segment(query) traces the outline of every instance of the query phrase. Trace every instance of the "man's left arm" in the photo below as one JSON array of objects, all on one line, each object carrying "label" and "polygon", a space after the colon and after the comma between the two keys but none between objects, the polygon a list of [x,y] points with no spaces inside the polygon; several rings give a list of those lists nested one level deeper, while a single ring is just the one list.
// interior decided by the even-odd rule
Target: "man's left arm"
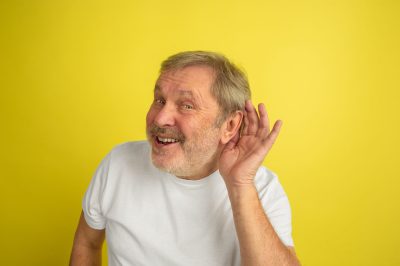
[{"label": "man's left arm", "polygon": [[279,238],[265,213],[258,196],[258,193],[254,184],[254,180],[257,170],[268,153],[278,135],[282,122],[278,120],[270,132],[267,113],[263,104],[258,105],[259,116],[250,101],[246,101],[244,116],[244,128],[240,135],[238,134],[227,144],[220,157],[219,162],[219,170],[224,179],[228,192],[232,207],[235,225],[240,247],[242,265],[246,266],[261,265],[300,265],[293,248],[285,246]]},{"label": "man's left arm", "polygon": [[267,217],[259,199],[255,186],[243,186],[236,188],[229,188],[228,191],[232,207],[235,225],[240,245],[242,265],[248,266],[253,265],[300,265],[294,252],[294,248],[285,246],[281,241]]}]

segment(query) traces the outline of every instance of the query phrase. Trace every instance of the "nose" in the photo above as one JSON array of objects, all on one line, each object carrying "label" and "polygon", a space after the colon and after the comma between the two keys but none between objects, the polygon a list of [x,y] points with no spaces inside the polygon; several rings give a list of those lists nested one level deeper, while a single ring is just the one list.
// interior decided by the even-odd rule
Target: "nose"
[{"label": "nose", "polygon": [[176,108],[171,104],[166,103],[160,108],[158,110],[155,115],[154,120],[154,122],[157,126],[162,127],[170,127],[175,125],[176,113]]}]

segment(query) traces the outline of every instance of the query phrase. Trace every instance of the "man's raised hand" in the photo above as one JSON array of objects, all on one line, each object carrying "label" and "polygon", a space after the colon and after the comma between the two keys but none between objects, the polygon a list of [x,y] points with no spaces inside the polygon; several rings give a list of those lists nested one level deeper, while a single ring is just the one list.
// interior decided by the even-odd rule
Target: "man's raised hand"
[{"label": "man's raised hand", "polygon": [[243,121],[244,125],[242,132],[237,134],[224,148],[219,159],[219,170],[224,179],[227,186],[230,187],[238,187],[250,185],[253,185],[253,180],[258,168],[262,163],[275,141],[279,133],[283,121],[277,120],[275,123],[271,131],[270,131],[268,115],[264,105],[262,103],[258,105],[258,113],[249,99],[245,104],[244,117]]}]

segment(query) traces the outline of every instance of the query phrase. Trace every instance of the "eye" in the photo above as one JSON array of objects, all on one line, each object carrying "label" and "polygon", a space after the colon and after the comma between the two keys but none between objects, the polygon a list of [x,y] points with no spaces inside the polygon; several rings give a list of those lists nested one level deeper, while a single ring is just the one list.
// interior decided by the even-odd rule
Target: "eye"
[{"label": "eye", "polygon": [[159,98],[155,98],[157,99],[154,99],[154,101],[156,104],[163,105],[165,104],[165,100]]},{"label": "eye", "polygon": [[192,105],[188,104],[184,104],[183,107],[185,109],[190,110],[194,108]]}]

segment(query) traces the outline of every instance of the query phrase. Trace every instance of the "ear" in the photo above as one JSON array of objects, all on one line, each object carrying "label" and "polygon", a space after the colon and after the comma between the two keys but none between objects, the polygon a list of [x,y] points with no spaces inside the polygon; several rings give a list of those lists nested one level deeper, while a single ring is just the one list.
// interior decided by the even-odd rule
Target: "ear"
[{"label": "ear", "polygon": [[240,128],[243,118],[243,112],[241,111],[236,111],[234,114],[230,115],[222,125],[221,127],[222,131],[221,142],[222,144],[226,144],[239,132]]}]

